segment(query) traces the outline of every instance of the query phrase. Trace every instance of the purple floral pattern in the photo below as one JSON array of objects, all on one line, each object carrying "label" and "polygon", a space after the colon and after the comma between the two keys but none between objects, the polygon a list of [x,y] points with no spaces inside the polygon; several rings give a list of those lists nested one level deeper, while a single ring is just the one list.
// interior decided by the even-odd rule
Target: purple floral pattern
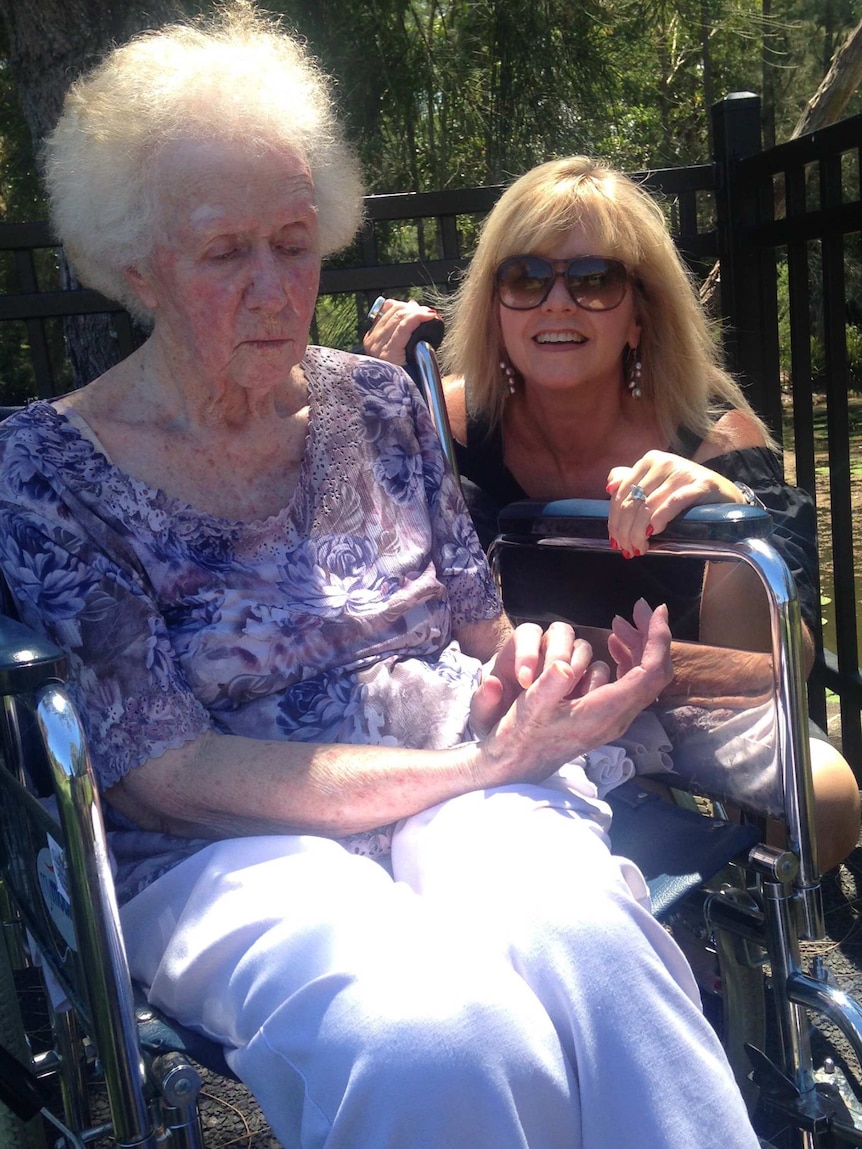
[{"label": "purple floral pattern", "polygon": [[462,737],[478,664],[460,653],[452,635],[463,625],[497,616],[500,601],[456,484],[445,467],[428,412],[405,373],[374,360],[311,347],[303,364],[309,384],[310,429],[298,487],[288,507],[261,523],[228,522],[194,510],[116,468],[81,420],[39,400],[0,427],[0,563],[25,621],[47,633],[69,653],[73,686],[92,739],[94,763],[101,786],[107,790],[131,769],[209,729],[261,738],[416,746],[448,745]]}]

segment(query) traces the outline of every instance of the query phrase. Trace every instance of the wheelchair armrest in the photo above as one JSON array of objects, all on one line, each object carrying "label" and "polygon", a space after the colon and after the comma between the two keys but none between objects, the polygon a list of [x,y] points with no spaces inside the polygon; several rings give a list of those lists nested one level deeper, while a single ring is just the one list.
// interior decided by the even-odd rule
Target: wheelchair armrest
[{"label": "wheelchair armrest", "polygon": [[49,681],[64,681],[66,669],[66,657],[58,647],[23,624],[4,615],[0,615],[0,694],[9,695],[29,693]]},{"label": "wheelchair armrest", "polygon": [[[528,536],[594,538],[607,538],[608,500],[582,499],[563,499],[546,502],[539,500],[527,500],[516,502],[502,509],[498,521],[501,534],[511,536]],[[660,541],[677,542],[708,541],[731,543],[754,537],[767,538],[772,530],[772,518],[767,510],[745,504],[724,503],[694,506],[677,516],[661,534]]]}]

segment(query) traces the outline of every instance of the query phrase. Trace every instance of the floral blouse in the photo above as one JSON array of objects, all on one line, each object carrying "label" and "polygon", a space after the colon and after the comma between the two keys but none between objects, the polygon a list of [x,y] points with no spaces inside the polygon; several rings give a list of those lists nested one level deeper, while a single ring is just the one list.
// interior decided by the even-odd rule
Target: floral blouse
[{"label": "floral blouse", "polygon": [[[69,654],[70,686],[82,711],[100,787],[106,791],[132,769],[209,731],[257,738],[434,748],[453,745],[467,736],[467,714],[479,664],[461,653],[453,634],[460,626],[498,616],[501,604],[455,480],[447,470],[428,413],[406,373],[373,359],[310,347],[303,365],[309,386],[310,428],[296,491],[280,513],[259,522],[232,522],[201,513],[115,467],[81,417],[38,401],[0,426],[0,562],[24,621],[48,635]],[[107,807],[122,899],[205,843],[136,829]],[[385,832],[347,846],[373,855],[387,844]]]}]

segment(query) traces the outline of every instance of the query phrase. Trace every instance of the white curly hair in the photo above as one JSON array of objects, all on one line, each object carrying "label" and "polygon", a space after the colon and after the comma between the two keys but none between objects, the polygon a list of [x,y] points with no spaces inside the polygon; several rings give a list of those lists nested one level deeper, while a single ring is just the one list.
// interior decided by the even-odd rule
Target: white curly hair
[{"label": "white curly hair", "polygon": [[75,82],[67,94],[61,119],[44,143],[43,160],[53,229],[80,281],[127,307],[138,319],[150,318],[125,279],[124,270],[141,266],[152,252],[159,195],[154,160],[163,148],[177,140],[240,141],[252,151],[285,150],[304,157],[312,177],[322,256],[348,245],[361,223],[363,188],[357,160],[336,114],[330,81],[302,44],[274,19],[243,0],[235,0],[214,17],[146,32],[110,52],[98,66]]}]

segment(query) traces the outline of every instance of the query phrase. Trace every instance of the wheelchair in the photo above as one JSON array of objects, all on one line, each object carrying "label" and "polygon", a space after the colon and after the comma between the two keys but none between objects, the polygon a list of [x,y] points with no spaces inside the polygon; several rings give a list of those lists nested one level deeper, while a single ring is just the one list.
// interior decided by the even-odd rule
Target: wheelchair
[{"label": "wheelchair", "polygon": [[[768,542],[769,516],[755,507],[695,507],[650,546],[649,563],[738,563],[753,571],[769,602],[773,646],[748,677],[733,672],[732,688],[712,707],[689,683],[659,699],[649,714],[663,731],[673,731],[672,772],[662,775],[676,801],[666,801],[641,773],[610,793],[614,808],[613,849],[638,863],[648,880],[656,912],[685,946],[696,943],[715,965],[714,1018],[761,1135],[774,1149],[827,1149],[834,1145],[862,1145],[862,1120],[852,1087],[840,1074],[814,1068],[808,1012],[825,1016],[839,1027],[856,1057],[862,1060],[862,1007],[829,983],[819,969],[803,970],[799,943],[824,936],[821,893],[812,826],[811,787],[798,605],[788,569]],[[63,653],[7,615],[0,616],[0,748],[0,874],[4,897],[0,1029],[0,1097],[16,1124],[3,1143],[13,1149],[39,1145],[38,1117],[56,1128],[63,1149],[77,1149],[103,1136],[124,1149],[203,1149],[197,1065],[225,1072],[220,1049],[158,1015],[137,996],[127,968],[99,802],[82,726],[66,687]],[[606,503],[516,504],[503,513],[491,557],[507,609],[515,617],[601,627],[600,619],[584,619],[572,588],[616,582],[606,570],[573,576],[570,563],[624,563],[607,544]],[[24,1030],[9,967],[36,961],[51,990],[53,1048],[34,1055]],[[104,1081],[111,1122],[93,1127],[86,1100],[87,1080],[96,1071]],[[52,1074],[61,1082],[62,1113],[48,1111],[40,1081]],[[777,819],[785,825],[787,847],[766,845],[764,819]]]}]

